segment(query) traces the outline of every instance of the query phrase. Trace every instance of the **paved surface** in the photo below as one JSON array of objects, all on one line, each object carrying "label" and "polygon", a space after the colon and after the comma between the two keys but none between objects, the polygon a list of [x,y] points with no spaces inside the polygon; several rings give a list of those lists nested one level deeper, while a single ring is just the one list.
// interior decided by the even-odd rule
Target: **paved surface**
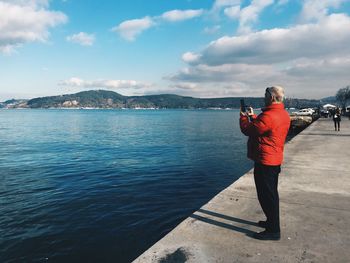
[{"label": "paved surface", "polygon": [[282,237],[280,241],[259,241],[250,237],[251,233],[264,230],[257,226],[256,221],[265,219],[258,203],[251,171],[246,174],[211,200],[138,258],[134,262],[201,262],[326,262],[350,262],[350,121],[344,117],[341,123],[341,132],[334,132],[333,123],[330,119],[321,119],[315,122],[292,140],[286,145],[285,160],[280,177],[279,185]]}]

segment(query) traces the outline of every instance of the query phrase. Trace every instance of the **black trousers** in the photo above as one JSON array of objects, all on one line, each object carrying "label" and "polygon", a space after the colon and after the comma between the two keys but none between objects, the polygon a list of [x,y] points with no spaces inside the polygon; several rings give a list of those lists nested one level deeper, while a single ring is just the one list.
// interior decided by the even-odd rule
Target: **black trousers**
[{"label": "black trousers", "polygon": [[255,163],[254,168],[254,177],[257,193],[258,199],[263,211],[266,216],[267,220],[267,225],[266,230],[270,232],[280,232],[279,207],[278,181],[278,177],[281,170],[280,165],[276,166],[272,166],[264,165],[259,163]]},{"label": "black trousers", "polygon": [[336,131],[337,129],[340,130],[340,119],[338,118],[333,120],[334,122],[334,127]]}]

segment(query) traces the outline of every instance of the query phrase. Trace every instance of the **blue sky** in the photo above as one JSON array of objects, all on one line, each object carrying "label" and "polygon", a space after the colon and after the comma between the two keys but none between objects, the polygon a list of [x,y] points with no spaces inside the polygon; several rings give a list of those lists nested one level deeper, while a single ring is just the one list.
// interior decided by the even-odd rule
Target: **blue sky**
[{"label": "blue sky", "polygon": [[168,93],[198,97],[263,96],[264,87],[276,84],[284,86],[288,97],[309,98],[320,98],[332,95],[340,88],[349,85],[350,56],[350,4],[348,0],[186,0],[120,0],[116,1],[68,0],[0,0],[0,101],[12,98],[30,98],[40,96],[55,95],[93,89],[108,89],[127,95],[136,95]]}]

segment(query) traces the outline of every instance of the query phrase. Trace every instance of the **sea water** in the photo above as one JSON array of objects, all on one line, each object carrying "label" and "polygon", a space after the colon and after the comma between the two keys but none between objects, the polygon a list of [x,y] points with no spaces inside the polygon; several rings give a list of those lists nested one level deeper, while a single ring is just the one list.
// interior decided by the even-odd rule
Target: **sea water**
[{"label": "sea water", "polygon": [[0,262],[130,262],[174,228],[179,223],[250,169],[253,165],[246,157],[246,139],[239,130],[239,110],[48,110],[0,110]]}]

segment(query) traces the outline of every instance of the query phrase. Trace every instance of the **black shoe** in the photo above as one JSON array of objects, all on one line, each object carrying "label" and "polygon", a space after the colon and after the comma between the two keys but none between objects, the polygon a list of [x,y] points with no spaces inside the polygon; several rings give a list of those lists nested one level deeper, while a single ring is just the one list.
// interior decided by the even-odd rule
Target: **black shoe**
[{"label": "black shoe", "polygon": [[267,221],[258,221],[258,225],[261,227],[266,228],[267,226]]},{"label": "black shoe", "polygon": [[280,232],[267,232],[265,229],[265,231],[257,233],[256,232],[253,236],[253,238],[260,240],[280,240]]}]

